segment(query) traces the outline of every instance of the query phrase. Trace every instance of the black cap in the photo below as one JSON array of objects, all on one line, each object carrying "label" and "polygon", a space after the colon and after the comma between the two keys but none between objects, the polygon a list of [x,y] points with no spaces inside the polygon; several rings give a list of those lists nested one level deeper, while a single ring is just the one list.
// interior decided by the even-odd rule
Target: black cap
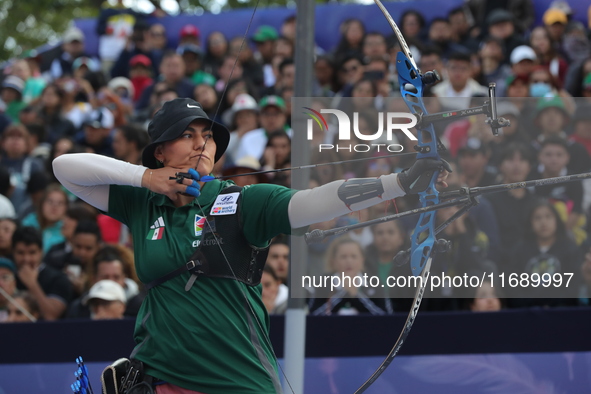
[{"label": "black cap", "polygon": [[511,21],[511,23],[514,19],[514,17],[512,13],[504,9],[499,8],[492,11],[487,18],[486,21],[489,26],[492,25],[503,22]]},{"label": "black cap", "polygon": [[142,164],[147,167],[152,168],[157,168],[157,161],[154,155],[156,147],[161,143],[173,140],[181,136],[182,134],[193,121],[199,119],[204,119],[211,122],[211,129],[216,146],[215,163],[219,160],[224,153],[229,143],[230,135],[226,127],[219,123],[212,121],[203,110],[201,105],[194,100],[187,98],[177,98],[173,100],[165,102],[161,109],[158,111],[150,122],[148,128],[148,133],[152,141],[144,150],[142,154]]}]

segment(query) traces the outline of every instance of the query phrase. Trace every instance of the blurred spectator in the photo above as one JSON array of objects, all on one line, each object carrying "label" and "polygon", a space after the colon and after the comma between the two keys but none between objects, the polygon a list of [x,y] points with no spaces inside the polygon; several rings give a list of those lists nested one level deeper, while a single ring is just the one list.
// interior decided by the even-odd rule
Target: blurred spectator
[{"label": "blurred spectator", "polygon": [[281,284],[288,286],[289,269],[290,261],[290,247],[283,238],[279,238],[274,239],[269,247],[269,252],[267,258],[266,265],[271,267]]},{"label": "blurred spectator", "polygon": [[47,85],[43,91],[41,96],[39,113],[44,125],[47,127],[47,142],[53,144],[62,137],[72,137],[76,134],[76,129],[73,123],[67,119],[62,114],[62,108],[66,93],[59,85],[53,83]]},{"label": "blurred spectator", "polygon": [[151,48],[156,51],[161,52],[165,51],[167,47],[167,36],[165,27],[159,23],[155,23],[150,26],[149,31],[148,41]]},{"label": "blurred spectator", "polygon": [[61,271],[67,266],[79,264],[72,252],[73,248],[72,243],[75,231],[80,222],[96,222],[96,212],[93,212],[90,207],[83,203],[78,202],[73,204],[67,210],[63,222],[61,233],[64,237],[64,241],[51,247],[45,255],[44,262],[49,266]]},{"label": "blurred spectator", "polygon": [[72,284],[75,295],[78,296],[82,294],[88,283],[88,276],[92,268],[92,263],[95,256],[101,247],[102,243],[101,231],[96,221],[92,221],[80,220],[77,225],[71,240],[72,250],[72,254],[73,260],[71,265],[65,265],[64,270]]},{"label": "blurred spectator", "polygon": [[211,85],[205,84],[200,84],[195,87],[194,92],[195,92],[194,96],[195,100],[201,104],[202,108],[211,119],[215,119],[215,121],[220,121],[220,114],[218,111],[219,107],[218,106],[218,94],[215,89]]},{"label": "blurred spectator", "polygon": [[37,100],[41,94],[46,84],[45,80],[39,76],[33,76],[28,60],[22,59],[15,62],[12,66],[12,74],[18,77],[25,82],[24,88],[22,94],[22,101],[27,104]]},{"label": "blurred spectator", "polygon": [[[543,281],[543,274],[552,275],[559,273],[576,273],[577,277],[584,259],[580,250],[572,240],[568,237],[564,224],[554,206],[549,201],[541,200],[531,207],[527,213],[524,232],[523,236],[510,254],[509,265],[506,272],[517,273],[538,274]],[[562,288],[538,287],[520,287],[519,290],[513,288],[509,295],[513,297],[533,297],[531,298],[511,298],[507,301],[510,307],[553,306],[571,306],[576,304],[578,284],[574,282],[572,286]]]},{"label": "blurred spectator", "polygon": [[218,71],[219,78],[214,86],[215,86],[215,90],[219,93],[222,93],[231,80],[236,79],[240,79],[243,75],[243,70],[242,66],[238,60],[229,55],[225,56],[220,67]]},{"label": "blurred spectator", "polygon": [[[501,237],[501,243],[499,248],[500,256],[497,262],[499,264],[506,262],[511,250],[522,236],[524,231],[523,224],[525,221],[527,211],[532,207],[537,198],[529,189],[514,189],[506,192],[488,196],[484,196],[491,204],[495,213],[499,228],[499,233]],[[501,183],[512,183],[525,181],[531,169],[533,159],[529,147],[525,145],[517,144],[512,144],[507,147],[503,154],[499,168],[501,176]],[[498,266],[501,271],[505,270],[509,267],[503,266]]]},{"label": "blurred spectator", "polygon": [[89,306],[91,313],[91,320],[123,319],[125,309],[126,299],[124,291],[120,284],[111,280],[101,280],[93,285],[88,294],[83,301],[84,304]]},{"label": "blurred spectator", "polygon": [[63,88],[64,94],[61,100],[61,111],[64,118],[72,122],[76,130],[80,130],[92,111],[94,107],[86,100],[80,100],[81,96],[85,98],[91,97],[94,99],[95,92],[89,82],[84,79],[67,78],[59,81],[59,85]]},{"label": "blurred spectator", "polygon": [[9,198],[13,204],[16,211],[19,212],[27,198],[26,193],[27,184],[32,174],[36,172],[40,172],[44,170],[42,161],[36,158],[30,157],[27,153],[27,143],[28,133],[25,127],[21,125],[14,124],[9,126],[3,134],[1,139],[3,155],[0,159],[0,164],[6,168],[10,174],[10,183],[14,188]]},{"label": "blurred spectator", "polygon": [[410,40],[416,42],[420,42],[424,39],[423,35],[425,34],[424,30],[426,26],[426,22],[423,16],[420,12],[411,9],[406,11],[401,15],[400,20],[400,28],[403,35],[405,39]]},{"label": "blurred spectator", "polygon": [[52,62],[50,68],[48,76],[50,80],[56,80],[65,76],[72,76],[73,71],[72,66],[75,59],[82,56],[87,56],[85,53],[85,39],[84,34],[78,27],[71,27],[64,33],[62,45],[62,54]]},{"label": "blurred spectator", "polygon": [[558,9],[554,8],[549,8],[544,12],[543,17],[543,21],[545,26],[547,27],[551,37],[560,47],[562,46],[565,29],[568,22],[567,15],[562,11]]},{"label": "blurred spectator", "polygon": [[11,74],[3,80],[2,83],[0,93],[0,97],[6,106],[5,113],[13,122],[18,122],[19,118],[18,113],[27,105],[23,100],[23,91],[26,83],[20,78]]},{"label": "blurred spectator", "polygon": [[430,24],[428,32],[428,44],[437,48],[444,59],[449,59],[452,54],[456,52],[460,52],[467,53],[467,50],[452,40],[452,33],[451,26],[448,20],[444,18],[433,18]]},{"label": "blurred spectator", "polygon": [[585,96],[584,92],[586,84],[584,82],[587,76],[591,74],[591,57],[588,57],[578,62],[574,63],[569,66],[569,71],[566,76],[565,84],[565,88],[572,96],[577,97]]},{"label": "blurred spectator", "polygon": [[259,127],[259,120],[258,116],[259,108],[254,98],[246,93],[244,93],[237,96],[232,107],[225,112],[222,117],[223,121],[231,131],[230,136],[230,141],[226,153],[226,163],[233,163],[242,137],[248,132]]},{"label": "blurred spectator", "polygon": [[201,35],[200,31],[195,25],[189,24],[185,24],[181,29],[179,33],[179,46],[186,45],[192,45],[201,46],[201,40],[200,42]]},{"label": "blurred spectator", "polygon": [[496,170],[488,165],[489,156],[490,154],[482,141],[476,138],[469,138],[465,146],[461,147],[458,151],[458,167],[460,168],[462,176],[462,183],[470,187],[482,187],[496,184],[497,174]]},{"label": "blurred spectator", "polygon": [[263,96],[274,95],[279,95],[283,89],[294,89],[295,73],[295,61],[291,58],[284,58],[279,64],[277,70],[276,79],[276,83],[272,86],[263,90],[262,93]]},{"label": "blurred spectator", "polygon": [[295,56],[295,50],[293,42],[289,39],[283,36],[279,36],[274,45],[274,55],[283,58],[283,59],[292,58]]},{"label": "blurred spectator", "polygon": [[[550,184],[535,187],[535,194],[546,198],[555,205],[555,207],[559,212],[569,234],[579,246],[587,237],[584,228],[586,223],[583,208],[583,195],[584,191],[582,183],[568,183],[564,185],[554,185]],[[535,169],[529,177],[533,179],[543,179],[568,175],[567,166],[570,160],[567,141],[561,137],[553,137],[546,138],[542,143],[538,156],[539,166]]]},{"label": "blurred spectator", "polygon": [[473,298],[467,300],[469,309],[474,312],[494,312],[499,311],[504,308],[505,301],[503,299],[499,294],[498,286],[493,288],[491,282],[484,280],[482,285],[474,289],[473,288],[474,294]]},{"label": "blurred spectator", "polygon": [[314,95],[328,97],[332,96],[338,90],[337,81],[337,68],[331,56],[325,55],[317,56],[314,66],[315,84],[316,86]]},{"label": "blurred spectator", "polygon": [[[393,275],[395,276],[408,274],[408,267],[400,267],[395,264],[394,258],[400,251],[408,249],[408,235],[404,226],[400,221],[388,221],[371,226],[371,242],[366,248],[366,263],[367,267],[366,271],[368,275],[374,275],[380,278],[381,283],[386,283],[388,276]],[[392,288],[383,288],[382,296],[389,298],[411,296],[407,291],[398,291]]]},{"label": "blurred spectator", "polygon": [[489,163],[496,168],[499,166],[502,154],[508,145],[516,142],[524,144],[529,144],[528,134],[523,130],[522,119],[520,112],[516,105],[509,101],[499,101],[497,104],[497,115],[510,121],[510,126],[503,128],[502,133],[490,140],[488,146],[491,150]]},{"label": "blurred spectator", "polygon": [[253,50],[249,47],[248,42],[244,41],[243,37],[239,36],[230,40],[228,50],[228,55],[238,59],[243,68],[243,76],[253,83],[252,84],[258,88],[264,87],[264,78],[263,67],[255,58]]},{"label": "blurred spectator", "polygon": [[516,32],[515,25],[515,21],[517,20],[512,13],[499,7],[486,16],[486,21],[488,28],[488,34],[492,37],[496,38],[502,41],[504,45],[505,55],[505,59],[509,59],[507,55],[512,53],[515,48],[525,43],[523,38]]},{"label": "blurred spectator", "polygon": [[153,73],[156,75],[160,66],[161,59],[163,61],[161,52],[153,49],[150,44],[149,33],[149,27],[144,21],[136,20],[131,37],[129,38],[127,46],[120,54],[111,70],[111,77],[130,77],[130,60],[135,56],[140,54],[150,58],[153,69]]},{"label": "blurred spectator", "polygon": [[43,253],[45,253],[53,246],[65,241],[61,231],[66,211],[68,207],[68,199],[66,194],[59,184],[52,184],[47,187],[41,200],[40,205],[36,212],[31,213],[22,220],[22,225],[32,227],[42,231],[43,243]]},{"label": "blurred spectator", "polygon": [[112,113],[106,108],[103,107],[93,110],[84,125],[84,131],[78,133],[76,137],[76,142],[80,145],[84,147],[89,151],[99,154],[105,155],[110,157],[114,156],[112,145],[112,137],[111,133],[114,127],[114,118]]},{"label": "blurred spectator", "polygon": [[569,23],[565,32],[562,49],[567,59],[571,62],[575,62],[583,60],[591,56],[591,43],[587,35],[587,30],[583,24],[577,21]]},{"label": "blurred spectator", "polygon": [[386,59],[388,58],[388,54],[386,40],[384,36],[380,33],[372,32],[365,35],[362,45],[362,53],[367,62],[371,59],[377,58]]},{"label": "blurred spectator", "polygon": [[519,32],[524,33],[531,27],[535,19],[534,5],[532,0],[517,0],[505,2],[500,2],[497,0],[469,0],[468,4],[475,19],[475,24],[478,26],[484,26],[488,19],[488,17],[496,11],[503,10],[514,18],[516,26]]},{"label": "blurred spectator", "polygon": [[555,43],[552,39],[548,30],[544,27],[536,27],[532,32],[530,36],[530,46],[534,49],[539,60],[539,64],[548,68],[551,74],[559,81],[561,86],[563,85],[568,67],[567,63],[558,52]]},{"label": "blurred spectator", "polygon": [[[14,298],[16,291],[16,282],[15,278],[16,272],[16,268],[13,262],[9,259],[5,257],[0,257],[0,288],[10,296]],[[8,299],[4,295],[0,293],[0,323],[4,322],[8,319],[9,315],[8,306],[10,303]],[[0,224],[1,227],[1,221]]]},{"label": "blurred spectator", "polygon": [[275,85],[275,78],[271,64],[274,54],[274,43],[278,37],[277,31],[271,26],[264,25],[258,27],[251,39],[256,44],[257,52],[255,53],[255,57],[263,69],[264,81],[264,86],[269,87]]},{"label": "blurred spectator", "polygon": [[[269,134],[267,143],[261,161],[265,170],[280,169],[288,167],[291,161],[291,140],[288,134],[283,130],[278,130]],[[272,181],[272,183],[280,183],[285,181],[285,176],[280,173],[267,173],[267,179]]]},{"label": "blurred spectator", "polygon": [[364,69],[364,65],[362,57],[358,55],[351,55],[344,58],[341,64],[338,77],[341,89],[336,95],[340,97],[351,97],[354,84],[363,78]]},{"label": "blurred spectator", "polygon": [[[585,147],[590,156],[591,154],[591,103],[579,103],[572,119],[573,133],[569,138],[571,140],[577,142]],[[591,73],[588,79],[591,86]]]},{"label": "blurred spectator", "polygon": [[444,66],[440,51],[436,47],[430,46],[424,49],[421,53],[421,57],[419,61],[419,65],[421,70],[428,71],[437,71],[441,79],[438,83],[442,81],[447,79],[447,72]]},{"label": "blurred spectator", "polygon": [[134,164],[141,164],[141,154],[144,147],[148,144],[149,140],[147,132],[137,124],[128,124],[116,128],[113,138],[112,146],[115,158]]},{"label": "blurred spectator", "polygon": [[249,185],[263,183],[267,183],[268,180],[265,174],[250,174],[261,171],[261,166],[258,160],[249,156],[245,156],[240,159],[233,165],[228,167],[223,171],[222,175],[233,181],[238,186],[243,187]]},{"label": "blurred spectator", "polygon": [[[182,56],[173,51],[164,53],[160,66],[160,72],[159,81],[164,83],[175,90],[179,97],[192,97],[194,86],[185,76],[185,66]],[[156,82],[155,83],[145,88],[137,104],[136,109],[142,109],[148,107],[150,96],[155,88]]]},{"label": "blurred spectator", "polygon": [[9,198],[13,192],[13,189],[11,185],[10,174],[7,168],[3,166],[0,166],[0,218],[6,218],[15,219],[17,216],[13,205]]},{"label": "blurred spectator", "polygon": [[360,287],[353,285],[355,278],[362,276],[365,271],[365,259],[362,246],[357,242],[345,237],[341,237],[332,242],[326,255],[327,267],[327,272],[340,278],[346,277],[350,280],[343,280],[341,285],[327,298],[316,298],[311,300],[310,315],[353,315],[367,313],[374,315],[385,315],[393,312],[389,299],[379,298],[370,298],[377,295],[374,289],[365,284]]},{"label": "blurred spectator", "polygon": [[471,60],[469,55],[459,52],[450,55],[446,67],[448,78],[440,83],[433,87],[432,91],[437,95],[442,106],[447,109],[455,109],[468,108],[471,97],[479,94],[484,95],[488,94],[487,88],[478,84],[475,80],[471,78]]},{"label": "blurred spectator", "polygon": [[285,314],[287,309],[288,293],[288,289],[286,285],[282,283],[271,266],[265,265],[261,279],[262,291],[262,299],[266,309],[269,314]]},{"label": "blurred spectator", "polygon": [[277,96],[267,96],[262,99],[259,104],[260,112],[260,118],[261,128],[247,132],[242,138],[239,145],[235,159],[238,160],[245,156],[252,156],[259,160],[263,157],[264,150],[268,139],[268,135],[276,130],[287,130],[289,136],[292,130],[287,128],[286,123],[287,119],[285,113],[286,108],[284,100]]},{"label": "blurred spectator", "polygon": [[206,51],[203,60],[203,70],[207,73],[219,78],[219,69],[222,65],[224,58],[227,54],[228,50],[228,42],[224,34],[218,31],[215,31],[208,35],[206,42]]},{"label": "blurred spectator", "polygon": [[478,41],[471,34],[473,26],[473,18],[468,18],[469,10],[464,6],[460,6],[449,11],[448,16],[448,21],[449,21],[452,33],[452,40],[459,45],[468,49],[473,53],[478,47]]},{"label": "blurred spectator", "polygon": [[133,102],[137,103],[145,89],[149,86],[153,84],[152,71],[152,62],[146,55],[138,54],[131,58],[129,64],[130,68],[129,77],[134,88]]},{"label": "blurred spectator", "polygon": [[501,41],[492,37],[490,37],[482,41],[478,54],[481,60],[482,72],[482,79],[479,81],[481,85],[487,86],[491,83],[496,83],[496,93],[497,97],[501,97],[505,96],[506,88],[505,84],[507,79],[511,74],[511,68],[503,62],[504,58],[503,45]]},{"label": "blurred spectator", "polygon": [[510,59],[513,74],[518,76],[523,75],[529,75],[533,70],[538,63],[538,59],[536,54],[534,50],[530,47],[526,45],[522,45],[517,47],[511,52]]},{"label": "blurred spectator", "polygon": [[341,36],[340,40],[333,53],[337,63],[343,63],[346,57],[355,56],[362,58],[362,43],[366,33],[365,27],[362,21],[358,19],[351,18],[342,22],[339,29]]},{"label": "blurred spectator", "polygon": [[12,239],[12,244],[15,264],[17,268],[18,288],[28,290],[39,305],[42,317],[46,320],[56,320],[62,316],[71,297],[71,284],[64,274],[42,263],[43,250],[42,237],[39,231],[31,227],[24,227],[16,230]]},{"label": "blurred spectator", "polygon": [[38,211],[39,210],[47,188],[51,181],[47,174],[41,171],[36,171],[31,174],[26,187],[26,193],[27,197],[25,201],[23,201],[19,208],[18,217],[21,220],[29,215]]},{"label": "blurred spectator", "polygon": [[183,60],[185,64],[185,75],[195,86],[203,83],[211,85],[215,84],[216,80],[213,75],[203,71],[203,52],[200,47],[192,44],[186,44],[177,48],[177,52],[182,55]]},{"label": "blurred spectator", "polygon": [[96,27],[96,32],[99,36],[98,53],[101,60],[102,70],[108,76],[112,66],[126,46],[128,39],[133,34],[133,28],[138,18],[142,18],[143,15],[127,8],[123,3],[123,0],[117,0],[115,5],[111,6],[108,1],[102,4]]},{"label": "blurred spectator", "polygon": [[103,106],[108,108],[113,113],[115,126],[121,126],[127,123],[127,120],[132,116],[134,108],[133,98],[134,94],[134,87],[129,79],[122,77],[118,77],[111,80],[106,87],[101,88],[97,95],[97,102],[96,106]]},{"label": "blurred spectator", "polygon": [[[24,291],[18,291],[12,299],[20,306],[18,307],[10,302],[8,305],[8,317],[6,321],[8,323],[13,323],[15,322],[19,323],[35,321],[41,317],[41,312],[37,300],[32,296],[30,292]],[[28,316],[23,311],[23,310],[27,312]],[[31,320],[31,316],[35,320]]]},{"label": "blurred spectator", "polygon": [[[538,127],[540,133],[533,142],[534,148],[539,151],[543,140],[552,136],[559,136],[563,138],[568,138],[565,129],[569,120],[569,116],[566,111],[565,106],[561,98],[557,97],[545,97],[538,100],[536,108],[535,123]],[[568,145],[570,158],[568,169],[571,173],[576,174],[586,172],[591,168],[591,158],[584,146],[574,141],[569,141]]]},{"label": "blurred spectator", "polygon": [[0,219],[0,257],[11,258],[12,254],[12,236],[18,225],[15,219],[4,217]]},{"label": "blurred spectator", "polygon": [[[134,274],[134,268],[132,262],[127,261],[126,254],[132,255],[131,251],[121,246],[107,245],[98,252],[95,257],[92,265],[91,282],[94,284],[103,280],[110,280],[119,284],[123,289],[125,293],[126,303],[125,316],[136,316],[145,296],[145,292],[141,292],[133,278],[137,279]],[[82,302],[88,294],[84,294],[79,298],[72,302],[68,310],[67,318],[86,318],[90,317],[90,309]]]}]

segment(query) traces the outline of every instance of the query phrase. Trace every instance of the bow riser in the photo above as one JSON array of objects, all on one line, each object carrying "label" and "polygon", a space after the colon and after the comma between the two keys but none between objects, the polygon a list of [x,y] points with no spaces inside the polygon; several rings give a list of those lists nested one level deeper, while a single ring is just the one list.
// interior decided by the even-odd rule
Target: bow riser
[{"label": "bow riser", "polygon": [[[428,114],[423,101],[423,92],[424,84],[417,69],[404,53],[400,52],[397,55],[397,69],[402,97],[412,114],[423,116]],[[411,237],[411,269],[414,276],[419,276],[423,270],[436,242],[434,227],[436,211],[421,214],[414,232]],[[433,124],[425,123],[418,129],[417,159],[426,158],[439,159],[438,141]],[[439,194],[435,187],[439,171],[426,175],[430,180],[429,186],[425,191],[418,193],[421,206],[425,207],[439,204]]]}]

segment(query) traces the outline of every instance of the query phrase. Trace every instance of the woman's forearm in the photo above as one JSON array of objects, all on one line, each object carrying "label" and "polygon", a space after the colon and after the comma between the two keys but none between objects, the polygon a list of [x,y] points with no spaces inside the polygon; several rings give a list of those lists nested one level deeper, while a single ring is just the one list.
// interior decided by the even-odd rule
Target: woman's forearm
[{"label": "woman's forearm", "polygon": [[54,173],[61,184],[78,197],[99,209],[104,211],[108,211],[109,185],[124,185],[142,187],[142,179],[147,168],[100,155],[88,153],[70,154],[61,155],[52,162]]},{"label": "woman's forearm", "polygon": [[356,211],[405,195],[404,191],[398,182],[398,174],[391,174],[375,178],[361,178],[335,181],[312,189],[299,191],[292,197],[288,208],[290,223],[293,228],[303,227],[311,224],[325,221]]}]

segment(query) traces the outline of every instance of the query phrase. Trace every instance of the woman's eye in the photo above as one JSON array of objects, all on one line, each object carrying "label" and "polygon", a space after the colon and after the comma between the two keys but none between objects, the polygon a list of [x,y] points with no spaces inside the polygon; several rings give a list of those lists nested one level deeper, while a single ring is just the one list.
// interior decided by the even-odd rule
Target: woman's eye
[{"label": "woman's eye", "polygon": [[182,137],[183,138],[192,138],[192,135],[189,133],[185,133],[187,134],[183,134]]},{"label": "woman's eye", "polygon": [[204,137],[205,139],[209,139],[213,137],[212,133],[207,133],[209,134],[205,134]]}]

